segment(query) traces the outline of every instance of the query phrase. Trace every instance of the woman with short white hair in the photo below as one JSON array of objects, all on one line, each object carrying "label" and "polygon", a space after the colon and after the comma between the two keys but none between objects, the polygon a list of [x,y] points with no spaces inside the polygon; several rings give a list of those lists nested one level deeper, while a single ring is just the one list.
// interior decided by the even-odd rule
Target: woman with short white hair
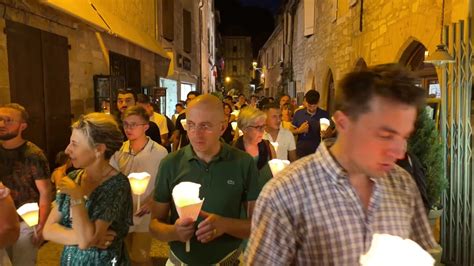
[{"label": "woman with short white hair", "polygon": [[265,184],[272,176],[268,161],[276,157],[276,153],[273,147],[268,140],[264,140],[263,137],[266,125],[266,114],[262,111],[253,107],[245,107],[240,111],[237,123],[238,128],[244,133],[234,142],[234,146],[250,154],[254,159],[260,174],[259,179],[259,184],[262,188]]}]

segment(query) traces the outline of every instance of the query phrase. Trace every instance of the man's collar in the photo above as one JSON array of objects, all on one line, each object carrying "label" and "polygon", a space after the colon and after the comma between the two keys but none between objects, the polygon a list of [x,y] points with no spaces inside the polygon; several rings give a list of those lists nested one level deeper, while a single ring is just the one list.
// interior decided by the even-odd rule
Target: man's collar
[{"label": "man's collar", "polygon": [[[210,162],[222,159],[227,159],[229,154],[229,150],[230,146],[226,143],[220,142],[221,147],[219,151]],[[202,161],[197,155],[194,151],[191,144],[189,144],[183,148],[184,150],[184,158],[189,161],[194,160],[198,160]]]}]

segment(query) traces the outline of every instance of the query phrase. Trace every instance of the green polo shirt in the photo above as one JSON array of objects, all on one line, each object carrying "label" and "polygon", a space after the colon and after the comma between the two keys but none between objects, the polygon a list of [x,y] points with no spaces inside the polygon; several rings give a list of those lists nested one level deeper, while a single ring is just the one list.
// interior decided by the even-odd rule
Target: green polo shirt
[{"label": "green polo shirt", "polygon": [[[221,150],[211,162],[207,164],[198,158],[190,145],[170,154],[162,160],[159,168],[157,182],[155,189],[154,199],[158,202],[165,203],[170,203],[171,209],[170,224],[173,224],[179,218],[172,197],[172,189],[178,184],[185,181],[201,184],[200,193],[200,198],[204,198],[202,210],[222,216],[240,219],[244,202],[256,200],[260,191],[258,184],[258,171],[252,157],[246,153],[230,146],[222,142]],[[177,257],[185,263],[194,265],[215,264],[232,251],[238,248],[242,240],[229,235],[225,234],[210,242],[205,244],[198,241],[195,236],[191,239],[190,252],[185,252],[185,243],[178,241],[169,242],[170,248]],[[196,222],[196,226],[203,220],[200,216]]]}]

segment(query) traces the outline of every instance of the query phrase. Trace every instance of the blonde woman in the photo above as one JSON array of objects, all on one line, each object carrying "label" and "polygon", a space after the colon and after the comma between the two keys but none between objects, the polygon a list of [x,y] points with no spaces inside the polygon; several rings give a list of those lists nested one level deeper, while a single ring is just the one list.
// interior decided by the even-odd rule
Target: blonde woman
[{"label": "blonde woman", "polygon": [[268,140],[264,140],[263,137],[266,125],[266,114],[262,111],[253,107],[245,107],[240,111],[237,123],[238,128],[242,130],[243,134],[234,143],[235,147],[244,151],[251,155],[254,159],[260,174],[259,184],[261,188],[272,176],[270,169],[268,165],[268,161],[276,157],[276,153],[273,147]]},{"label": "blonde woman", "polygon": [[114,169],[109,163],[109,159],[122,145],[123,136],[114,119],[109,115],[101,113],[91,113],[80,118],[72,127],[72,134],[66,152],[69,156],[73,167],[81,169],[72,172],[60,180],[57,185],[59,192],[56,203],[47,220],[44,231],[45,239],[65,245],[61,258],[61,265],[130,265],[124,243],[124,239],[132,222],[132,200],[130,184],[126,176]]}]

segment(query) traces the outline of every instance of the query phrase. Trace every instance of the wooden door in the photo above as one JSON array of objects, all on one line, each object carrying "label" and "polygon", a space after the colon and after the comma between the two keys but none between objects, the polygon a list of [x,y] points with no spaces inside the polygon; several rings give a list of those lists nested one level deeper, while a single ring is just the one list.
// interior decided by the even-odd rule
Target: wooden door
[{"label": "wooden door", "polygon": [[8,54],[11,102],[22,104],[27,110],[30,116],[28,127],[24,134],[25,139],[30,140],[44,150],[52,166],[56,153],[64,149],[69,141],[71,117],[68,60],[68,47],[67,38],[18,23],[7,20],[7,46]]}]

